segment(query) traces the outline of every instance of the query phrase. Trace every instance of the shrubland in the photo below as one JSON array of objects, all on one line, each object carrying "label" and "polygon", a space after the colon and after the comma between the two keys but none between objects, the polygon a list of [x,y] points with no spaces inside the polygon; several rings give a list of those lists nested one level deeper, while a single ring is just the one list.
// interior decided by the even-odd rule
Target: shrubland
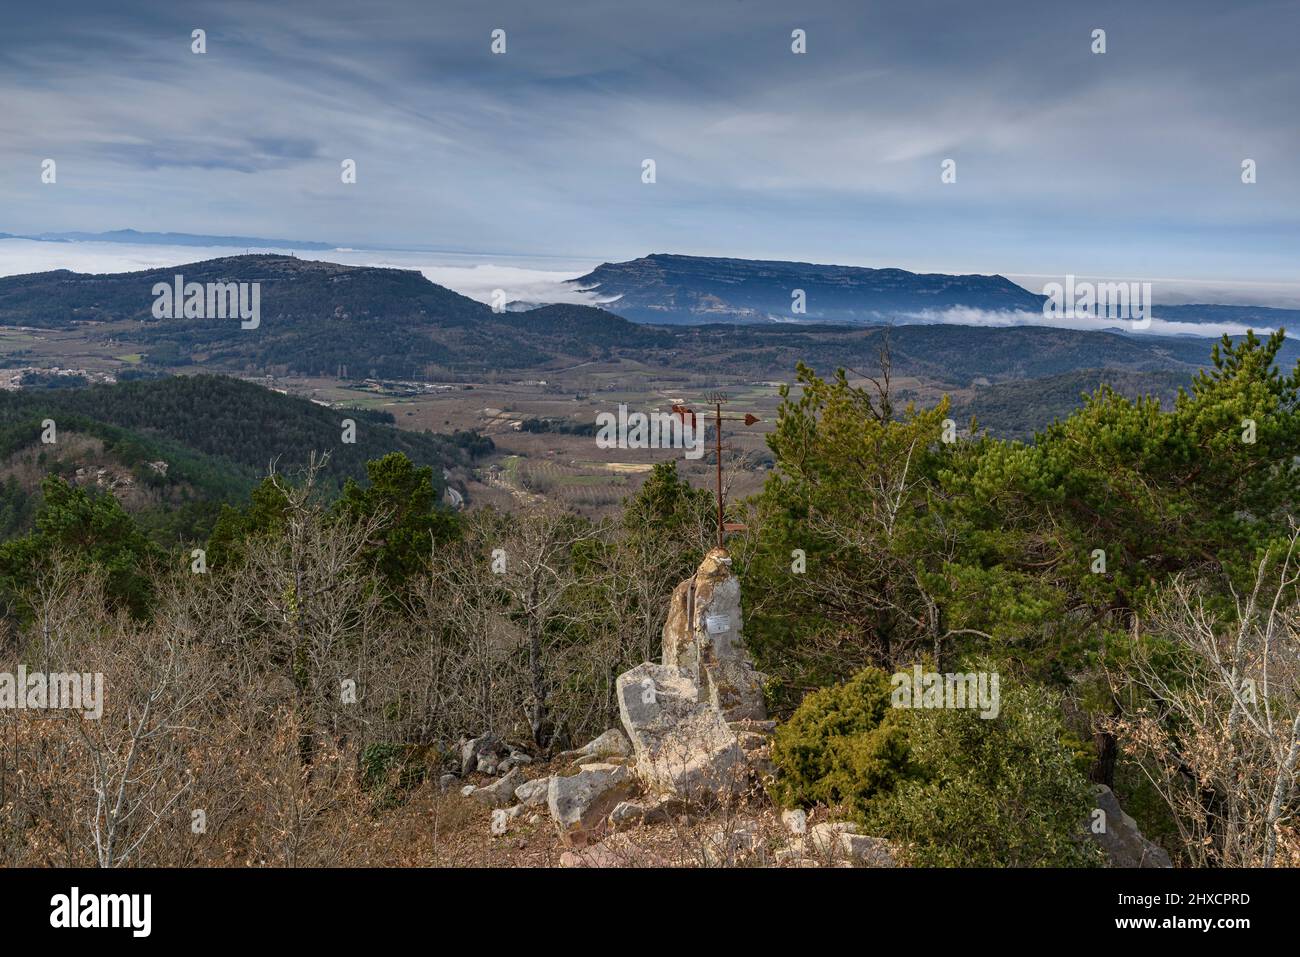
[{"label": "shrubland", "polygon": [[[1028,443],[997,440],[951,420],[948,405],[897,407],[884,367],[865,387],[801,367],[768,441],[775,466],[762,493],[730,509],[748,528],[728,541],[745,589],[745,637],[764,672],[777,728],[772,796],[780,805],[833,805],[904,846],[913,864],[1095,864],[1090,847],[1077,840],[1095,782],[1108,784],[1183,865],[1271,865],[1296,862],[1300,732],[1296,498],[1300,483],[1300,370],[1278,369],[1281,333],[1218,345],[1208,366],[1170,405],[1101,388]],[[399,453],[378,458],[342,486],[321,481],[321,462],[267,477],[242,504],[224,509],[210,535],[166,550],[145,536],[113,498],[50,479],[31,531],[0,544],[5,666],[104,673],[109,693],[99,723],[65,713],[0,711],[0,859],[18,864],[345,863],[387,810],[433,778],[461,736],[492,731],[543,756],[583,742],[616,722],[615,677],[657,653],[669,595],[712,542],[712,498],[659,465],[615,521],[593,522],[554,506],[452,515],[437,507],[438,476]],[[932,671],[997,673],[1003,698],[998,714],[892,707],[889,676],[921,663]]]}]

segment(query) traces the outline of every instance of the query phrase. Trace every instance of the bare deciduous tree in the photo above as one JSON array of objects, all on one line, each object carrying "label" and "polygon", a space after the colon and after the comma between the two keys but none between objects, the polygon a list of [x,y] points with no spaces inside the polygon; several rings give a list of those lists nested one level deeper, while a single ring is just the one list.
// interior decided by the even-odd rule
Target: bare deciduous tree
[{"label": "bare deciduous tree", "polygon": [[1194,864],[1231,867],[1300,864],[1300,787],[1297,776],[1300,747],[1300,575],[1297,565],[1298,536],[1294,532],[1282,554],[1262,559],[1250,594],[1236,595],[1232,614],[1220,612],[1193,582],[1179,578],[1138,626],[1137,653],[1124,669],[1110,672],[1111,686],[1123,710],[1112,725],[1125,749],[1139,758],[1141,767],[1168,805],[1180,829],[1186,853]]}]

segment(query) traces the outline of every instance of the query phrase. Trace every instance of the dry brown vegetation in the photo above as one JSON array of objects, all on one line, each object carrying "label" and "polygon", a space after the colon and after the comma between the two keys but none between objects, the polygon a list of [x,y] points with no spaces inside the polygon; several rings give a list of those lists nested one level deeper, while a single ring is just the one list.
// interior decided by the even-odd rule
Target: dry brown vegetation
[{"label": "dry brown vegetation", "polygon": [[[443,853],[434,837],[390,856],[386,842],[417,814],[432,835],[457,832],[459,797],[434,799],[432,788],[460,736],[492,731],[537,753],[585,740],[610,726],[616,674],[647,656],[658,634],[675,574],[665,575],[696,543],[683,541],[608,548],[618,529],[577,523],[553,506],[511,516],[483,516],[461,541],[434,554],[430,569],[396,596],[385,592],[363,555],[379,534],[379,521],[340,522],[312,495],[311,482],[282,485],[289,503],[284,531],[248,542],[242,568],[193,575],[188,568],[156,576],[156,606],[146,622],[109,609],[103,578],[56,559],[27,589],[33,618],[0,646],[0,669],[103,674],[105,707],[99,721],[58,710],[0,710],[0,861],[16,865],[320,865],[438,860]],[[490,562],[493,548],[506,558],[498,575]],[[574,561],[583,546],[593,550],[586,566]],[[474,827],[487,832],[482,807]]]},{"label": "dry brown vegetation", "polygon": [[1111,685],[1124,708],[1112,727],[1172,812],[1189,862],[1196,866],[1251,867],[1300,866],[1300,828],[1294,819],[1292,799],[1300,756],[1300,610],[1294,603],[1294,589],[1300,581],[1300,532],[1294,532],[1285,553],[1262,560],[1252,591],[1234,597],[1231,612],[1215,606],[1202,587],[1179,577],[1140,626],[1156,641],[1135,643],[1140,652],[1121,670],[1111,672]]}]

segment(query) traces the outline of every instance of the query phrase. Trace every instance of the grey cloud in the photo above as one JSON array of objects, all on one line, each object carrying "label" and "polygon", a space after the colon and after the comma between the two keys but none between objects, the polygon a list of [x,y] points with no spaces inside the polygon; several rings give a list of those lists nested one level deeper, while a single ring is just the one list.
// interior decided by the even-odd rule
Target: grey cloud
[{"label": "grey cloud", "polygon": [[[1197,274],[1227,280],[1280,279],[1300,248],[1300,130],[1292,120],[1300,74],[1292,46],[1300,24],[1296,5],[1252,0],[1229,7],[1208,2],[1096,3],[1081,11],[1027,0],[988,5],[912,0],[861,7],[828,0],[710,4],[672,0],[645,5],[596,0],[557,3],[287,2],[203,2],[187,6],[126,0],[33,8],[0,38],[0,169],[0,191],[13,232],[63,228],[295,233],[303,237],[622,258],[660,249],[971,271]],[[70,158],[69,188],[43,191],[25,171],[44,155]],[[358,160],[358,183],[345,192],[336,172],[343,157]],[[1242,187],[1237,166],[1247,155],[1260,163],[1259,184]],[[949,156],[958,161],[958,184],[941,188],[937,164]],[[1101,57],[1087,51],[1092,28],[1107,28],[1109,51]],[[808,30],[809,53],[792,56],[788,36],[795,26]],[[488,53],[490,29],[507,29],[509,53]],[[188,52],[193,27],[208,31],[208,55]],[[640,162],[658,162],[658,184],[640,184]]]}]

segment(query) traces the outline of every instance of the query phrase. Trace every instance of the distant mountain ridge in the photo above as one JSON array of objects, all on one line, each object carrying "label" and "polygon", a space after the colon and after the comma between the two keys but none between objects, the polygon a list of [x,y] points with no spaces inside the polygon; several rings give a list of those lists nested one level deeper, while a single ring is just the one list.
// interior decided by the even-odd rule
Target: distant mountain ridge
[{"label": "distant mountain ridge", "polygon": [[[166,367],[194,364],[239,371],[249,369],[332,375],[345,366],[351,375],[424,379],[436,369],[481,372],[504,368],[533,368],[554,360],[579,361],[602,357],[613,344],[649,348],[668,342],[664,334],[588,306],[554,304],[519,313],[495,313],[489,306],[436,284],[414,270],[345,265],[278,255],[252,254],[126,273],[95,275],[61,270],[0,278],[0,324],[56,329],[83,328],[87,335],[120,338],[140,344],[151,364]],[[261,322],[256,330],[242,330],[239,322],[221,318],[155,319],[152,314],[154,283],[172,284],[178,274],[188,283],[257,282],[260,286]]]},{"label": "distant mountain ridge", "polygon": [[[597,296],[602,307],[636,322],[666,324],[823,322],[865,325],[943,322],[949,310],[1041,315],[1046,297],[1029,291],[1002,275],[918,274],[903,269],[855,267],[794,262],[654,254],[625,262],[603,264],[568,284]],[[1259,328],[1300,327],[1300,310],[1262,306],[1215,304],[1162,305],[1155,302],[1152,315],[1168,321],[1191,323],[1232,323]],[[803,290],[805,312],[794,312],[795,290]]]},{"label": "distant mountain ridge", "polygon": [[[1041,312],[1043,298],[998,275],[919,274],[900,269],[884,269],[791,262],[654,254],[622,263],[605,263],[570,284],[601,296],[603,306],[633,321],[658,323],[763,322],[829,322],[863,324],[888,322],[902,314],[938,313],[956,307],[1003,312]],[[804,292],[806,312],[794,312],[796,290]]]},{"label": "distant mountain ridge", "polygon": [[1260,328],[1277,328],[1281,327],[1300,332],[1300,309],[1293,309],[1264,306],[1217,304],[1186,304],[1162,306],[1157,303],[1153,308],[1153,316],[1170,321],[1197,323],[1233,323]]},{"label": "distant mountain ridge", "polygon": [[[993,382],[1097,368],[1191,371],[1207,363],[1212,342],[1206,338],[1145,336],[1031,326],[991,327],[934,324],[861,326],[842,323],[639,324],[600,308],[558,303],[520,312],[502,312],[429,281],[419,271],[344,265],[276,255],[245,255],[129,273],[90,275],[63,270],[0,278],[0,325],[75,331],[91,340],[111,343],[113,354],[142,353],[146,366],[169,370],[192,366],[214,371],[431,380],[506,372],[533,374],[597,363],[615,366],[623,362],[696,373],[786,380],[800,360],[829,375],[837,367],[872,368],[887,336],[897,372],[962,387],[980,378]],[[153,319],[151,289],[156,282],[171,284],[178,273],[188,282],[260,282],[261,322],[249,331],[232,319]],[[32,365],[35,345],[0,358],[11,366]],[[1281,357],[1289,368],[1300,349],[1298,341],[1288,339]]]}]

